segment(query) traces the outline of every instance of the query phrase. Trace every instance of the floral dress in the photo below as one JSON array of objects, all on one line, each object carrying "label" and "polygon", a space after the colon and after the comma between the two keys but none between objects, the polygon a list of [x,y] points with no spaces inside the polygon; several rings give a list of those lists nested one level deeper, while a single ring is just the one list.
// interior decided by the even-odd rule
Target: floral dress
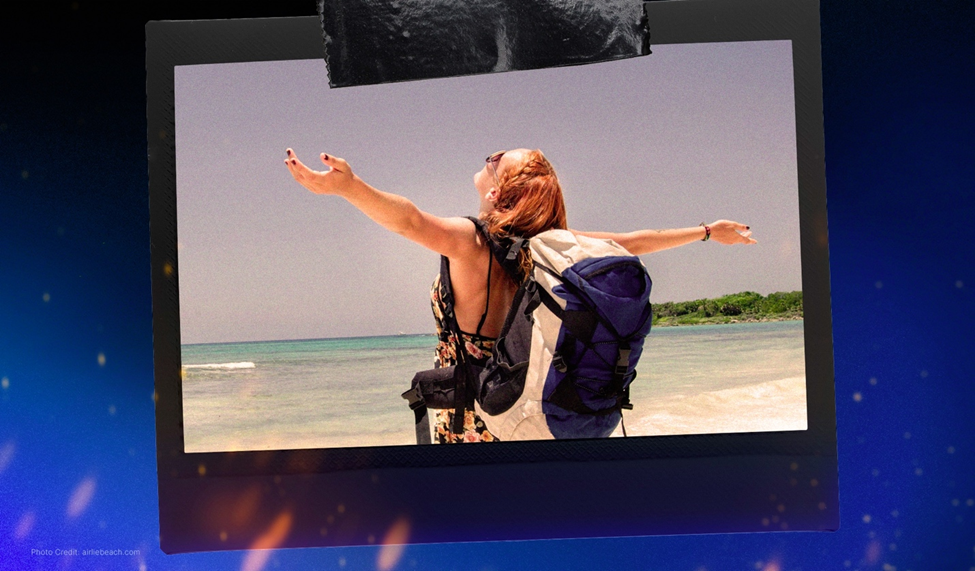
[{"label": "floral dress", "polygon": [[[453,434],[449,428],[454,416],[454,409],[435,409],[434,414],[434,438],[437,443],[488,442],[497,440],[486,428],[482,419],[471,409],[465,410],[464,427],[464,434]],[[436,348],[435,367],[439,368],[457,365],[456,352],[457,342],[456,335],[448,330],[444,321],[445,306],[442,301],[444,296],[439,273],[431,288],[431,300],[439,341]],[[466,355],[473,364],[482,365],[488,360],[496,339],[461,332]]]}]

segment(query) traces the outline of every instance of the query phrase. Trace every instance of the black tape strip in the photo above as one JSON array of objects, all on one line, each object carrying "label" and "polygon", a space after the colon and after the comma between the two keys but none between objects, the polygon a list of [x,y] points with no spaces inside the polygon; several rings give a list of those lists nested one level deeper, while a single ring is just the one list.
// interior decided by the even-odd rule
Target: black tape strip
[{"label": "black tape strip", "polygon": [[340,87],[584,64],[651,54],[648,21],[643,1],[635,0],[479,0],[475,2],[458,2],[454,0],[318,0],[330,87]]}]

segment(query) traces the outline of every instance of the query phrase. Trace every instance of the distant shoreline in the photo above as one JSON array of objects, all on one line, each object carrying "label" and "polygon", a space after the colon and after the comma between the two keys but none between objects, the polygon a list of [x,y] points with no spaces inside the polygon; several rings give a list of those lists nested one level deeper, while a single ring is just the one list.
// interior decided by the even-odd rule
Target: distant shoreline
[{"label": "distant shoreline", "polygon": [[700,325],[721,325],[726,324],[757,323],[791,321],[802,321],[803,317],[800,315],[793,316],[788,314],[787,316],[764,316],[760,317],[748,316],[741,316],[737,318],[724,317],[720,318],[703,318],[699,320],[691,322],[692,321],[679,322],[673,319],[667,318],[659,320],[655,319],[653,323],[653,327],[684,327]]},{"label": "distant shoreline", "polygon": [[702,299],[680,302],[653,303],[653,326],[662,327],[788,321],[803,319],[802,291],[772,293],[766,296],[753,292],[746,291],[710,299]]}]

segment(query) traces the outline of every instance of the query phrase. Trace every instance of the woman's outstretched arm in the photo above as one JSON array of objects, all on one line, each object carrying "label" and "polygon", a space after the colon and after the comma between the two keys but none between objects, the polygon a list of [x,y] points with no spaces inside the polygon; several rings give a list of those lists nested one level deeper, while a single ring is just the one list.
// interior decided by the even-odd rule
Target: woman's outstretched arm
[{"label": "woman's outstretched arm", "polygon": [[325,171],[315,171],[303,164],[289,147],[285,163],[294,179],[313,193],[341,196],[381,226],[449,258],[464,257],[477,251],[479,247],[476,230],[469,220],[462,218],[442,218],[422,211],[404,197],[375,189],[354,174],[348,162],[343,159],[323,153],[319,157],[329,169]]},{"label": "woman's outstretched arm", "polygon": [[[580,231],[572,230],[574,234],[600,239],[610,239],[616,242],[634,255],[638,255],[660,251],[688,244],[697,241],[703,240],[706,234],[705,226],[697,226],[687,228],[658,230],[648,229],[625,233],[597,232]],[[736,222],[725,220],[718,220],[709,225],[710,231],[710,239],[725,245],[736,244],[754,244],[758,242],[751,238],[751,232],[748,226]]]}]

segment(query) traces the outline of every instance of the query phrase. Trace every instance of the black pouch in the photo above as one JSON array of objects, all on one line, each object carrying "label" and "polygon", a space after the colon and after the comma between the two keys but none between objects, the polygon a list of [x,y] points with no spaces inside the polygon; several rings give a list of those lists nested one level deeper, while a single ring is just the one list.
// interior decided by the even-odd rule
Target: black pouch
[{"label": "black pouch", "polygon": [[[416,373],[411,382],[411,388],[400,396],[407,400],[415,416],[415,430],[418,444],[431,444],[428,409],[459,409],[463,411],[464,406],[473,407],[473,396],[469,391],[465,391],[467,380],[463,367],[459,366],[451,366],[426,370]],[[455,417],[455,426],[451,427],[454,432],[462,432],[463,414],[459,419]]]}]

